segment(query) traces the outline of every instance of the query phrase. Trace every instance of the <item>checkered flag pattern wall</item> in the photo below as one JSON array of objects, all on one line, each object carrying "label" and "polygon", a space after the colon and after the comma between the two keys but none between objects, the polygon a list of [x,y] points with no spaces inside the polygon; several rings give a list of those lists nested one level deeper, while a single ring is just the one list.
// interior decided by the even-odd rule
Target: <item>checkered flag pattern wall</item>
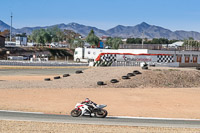
[{"label": "checkered flag pattern wall", "polygon": [[173,56],[167,55],[157,55],[157,62],[160,63],[169,63],[173,62]]},{"label": "checkered flag pattern wall", "polygon": [[101,56],[101,60],[103,61],[112,62],[116,61],[116,54],[105,54]]}]

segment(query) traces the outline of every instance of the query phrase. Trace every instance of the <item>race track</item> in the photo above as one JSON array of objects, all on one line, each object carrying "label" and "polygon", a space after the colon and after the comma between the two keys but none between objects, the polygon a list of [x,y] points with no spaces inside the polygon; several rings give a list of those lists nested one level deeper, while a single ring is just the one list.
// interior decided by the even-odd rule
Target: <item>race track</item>
[{"label": "race track", "polygon": [[173,127],[192,128],[200,128],[200,120],[187,120],[163,119],[143,118],[124,118],[114,117],[100,118],[96,118],[92,117],[92,118],[86,116],[82,117],[75,118],[70,116],[64,115],[45,114],[39,113],[18,112],[16,112],[0,111],[0,120],[8,120],[27,121],[47,122],[66,123],[86,124],[103,125],[118,125],[123,126],[121,125],[128,126],[140,126],[159,127]]}]

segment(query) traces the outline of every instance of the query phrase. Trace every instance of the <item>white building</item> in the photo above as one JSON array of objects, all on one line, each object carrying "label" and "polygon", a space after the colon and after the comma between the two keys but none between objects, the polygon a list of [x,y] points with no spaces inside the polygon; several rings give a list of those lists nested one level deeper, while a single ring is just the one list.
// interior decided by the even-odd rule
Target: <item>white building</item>
[{"label": "white building", "polygon": [[16,36],[16,46],[27,46],[27,37],[25,36]]}]

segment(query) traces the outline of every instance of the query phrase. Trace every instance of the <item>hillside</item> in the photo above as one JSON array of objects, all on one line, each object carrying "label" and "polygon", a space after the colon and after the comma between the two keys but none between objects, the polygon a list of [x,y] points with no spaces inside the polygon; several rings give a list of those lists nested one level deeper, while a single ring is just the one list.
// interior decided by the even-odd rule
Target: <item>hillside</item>
[{"label": "hillside", "polygon": [[[172,31],[168,29],[158,26],[148,24],[144,22],[141,22],[143,23],[133,26],[127,26],[119,25],[108,30],[104,30],[96,28],[97,27],[88,26],[76,23],[72,23],[66,24],[63,23],[49,26],[39,27],[41,26],[33,27],[24,27],[20,29],[17,29],[13,28],[13,33],[27,33],[28,35],[32,33],[33,30],[44,28],[45,29],[50,28],[56,26],[62,30],[66,29],[68,30],[72,30],[80,34],[85,37],[86,36],[87,36],[89,32],[93,29],[96,35],[100,37],[104,35],[114,37],[130,38],[131,37],[138,38],[136,37],[141,38],[143,37],[151,39],[154,38],[159,38],[176,39],[180,40],[187,39],[190,37],[192,37],[196,40],[200,40],[200,34],[199,32],[191,31],[185,31],[181,30],[177,31]],[[0,21],[0,30],[2,31],[6,29],[10,29],[9,25],[5,23],[2,21]]]}]

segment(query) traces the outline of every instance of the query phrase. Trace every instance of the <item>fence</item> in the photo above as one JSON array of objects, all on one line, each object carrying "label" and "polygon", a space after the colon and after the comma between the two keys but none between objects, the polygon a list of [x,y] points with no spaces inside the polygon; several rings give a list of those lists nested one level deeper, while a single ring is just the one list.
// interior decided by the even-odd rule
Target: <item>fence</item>
[{"label": "fence", "polygon": [[0,60],[0,65],[13,66],[88,66],[88,63],[72,63],[74,62],[70,63],[66,62],[52,61],[38,62],[22,61],[14,61],[4,60]]}]

